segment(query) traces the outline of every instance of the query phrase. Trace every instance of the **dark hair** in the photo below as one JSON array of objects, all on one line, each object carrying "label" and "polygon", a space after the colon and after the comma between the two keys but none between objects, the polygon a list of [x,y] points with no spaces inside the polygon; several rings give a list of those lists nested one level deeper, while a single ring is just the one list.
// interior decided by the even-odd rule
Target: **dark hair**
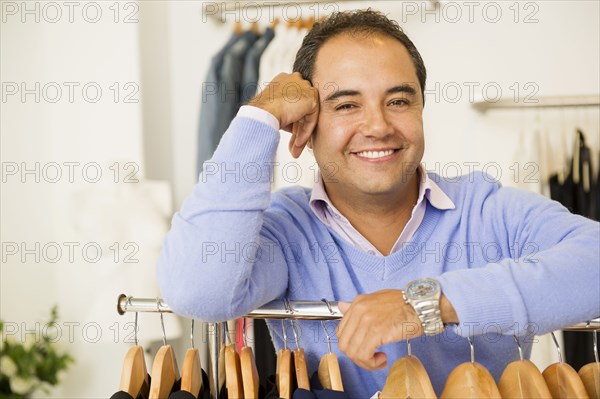
[{"label": "dark hair", "polygon": [[336,12],[322,22],[315,23],[310,31],[303,40],[302,46],[297,53],[293,67],[293,71],[301,74],[303,78],[312,82],[315,62],[318,51],[325,42],[333,37],[341,34],[362,35],[381,34],[393,37],[402,43],[409,53],[414,65],[421,89],[424,102],[424,94],[426,79],[426,69],[423,61],[417,49],[396,21],[390,20],[383,13],[370,9]]}]

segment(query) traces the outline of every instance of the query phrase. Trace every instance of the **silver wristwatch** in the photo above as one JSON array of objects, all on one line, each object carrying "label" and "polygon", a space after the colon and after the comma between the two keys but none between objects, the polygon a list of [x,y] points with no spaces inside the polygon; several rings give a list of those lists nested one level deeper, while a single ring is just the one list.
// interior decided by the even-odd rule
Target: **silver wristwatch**
[{"label": "silver wristwatch", "polygon": [[416,312],[421,322],[425,335],[430,336],[439,334],[445,329],[442,321],[439,303],[441,295],[441,289],[440,285],[436,280],[429,278],[423,278],[408,283],[404,290],[404,296],[405,302],[411,305]]}]

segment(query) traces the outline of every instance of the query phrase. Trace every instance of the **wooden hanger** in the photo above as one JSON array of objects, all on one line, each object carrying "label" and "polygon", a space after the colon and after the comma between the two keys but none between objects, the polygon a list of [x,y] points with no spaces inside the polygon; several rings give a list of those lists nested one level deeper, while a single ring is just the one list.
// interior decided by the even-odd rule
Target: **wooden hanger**
[{"label": "wooden hanger", "polygon": [[251,25],[250,30],[252,32],[256,35],[260,35],[260,29],[259,25],[257,21],[253,21]]},{"label": "wooden hanger", "polygon": [[[327,338],[328,349],[328,353],[321,358],[318,369],[318,377],[321,384],[324,389],[328,389],[336,391],[344,391],[338,359],[335,353],[331,349],[331,339],[324,321],[320,320]],[[331,308],[328,302],[324,300],[329,308]]]},{"label": "wooden hanger", "polygon": [[504,371],[499,381],[498,388],[502,397],[506,398],[523,399],[528,398],[533,399],[550,398],[551,394],[542,374],[536,366],[530,361],[524,359],[521,347],[517,337],[514,336],[519,352],[520,359],[509,364]]},{"label": "wooden hanger", "polygon": [[242,380],[243,384],[244,396],[245,399],[258,399],[259,385],[259,377],[252,349],[247,346],[246,331],[246,320],[243,318],[243,330],[244,346],[241,351],[240,357]]},{"label": "wooden hanger", "polygon": [[562,356],[560,351],[560,347],[553,332],[551,333],[559,355],[559,362],[551,365],[546,368],[542,374],[553,398],[558,399],[568,398],[589,399],[586,389],[581,379],[575,370],[568,364],[563,362]]},{"label": "wooden hanger", "polygon": [[475,362],[473,344],[469,336],[468,340],[471,348],[471,362],[467,362],[460,365],[453,370],[448,377],[443,391],[440,397],[442,399],[475,399],[486,398],[501,399],[500,393],[493,378],[487,369],[482,365]]},{"label": "wooden hanger", "polygon": [[558,362],[549,366],[544,370],[543,375],[553,398],[561,399],[564,398],[573,398],[588,399],[589,396],[581,379],[575,370],[567,363]]},{"label": "wooden hanger", "polygon": [[335,353],[329,352],[321,358],[318,369],[318,376],[323,388],[342,392],[344,391],[338,359]]},{"label": "wooden hanger", "polygon": [[228,394],[228,398],[236,399],[240,399],[244,398],[243,382],[242,382],[240,358],[235,349],[235,344],[230,344],[225,347],[225,378]]},{"label": "wooden hanger", "polygon": [[259,385],[259,377],[253,354],[252,348],[248,347],[243,347],[240,356],[242,377],[244,394],[244,399],[258,399]]},{"label": "wooden hanger", "polygon": [[310,391],[310,384],[304,350],[300,348],[299,341],[296,328],[295,320],[292,318],[291,322],[295,340],[297,348],[293,352],[294,365],[297,388],[306,390]]},{"label": "wooden hanger", "polygon": [[315,21],[315,19],[313,15],[311,15],[305,22],[305,23],[304,27],[308,30],[310,31],[314,25]]},{"label": "wooden hanger", "polygon": [[243,29],[241,21],[237,20],[234,26],[234,34],[237,36],[241,36],[243,32]]},{"label": "wooden hanger", "polygon": [[498,385],[499,390],[503,398],[508,398],[523,399],[528,398],[535,399],[548,398],[552,397],[550,391],[542,374],[536,366],[530,360],[519,360],[510,363],[503,372]]},{"label": "wooden hanger", "polygon": [[595,362],[593,362],[583,366],[578,373],[583,383],[590,398],[600,398],[600,362],[598,354],[598,347],[597,330],[596,330],[593,337],[594,341],[594,350]]},{"label": "wooden hanger", "polygon": [[162,345],[156,355],[153,364],[149,399],[167,399],[173,387],[173,386],[180,376],[174,352],[170,345]]},{"label": "wooden hanger", "polygon": [[[119,391],[128,392],[134,399],[140,394],[144,399],[148,399],[150,384],[148,378],[148,374],[144,355],[144,351],[142,347],[138,345],[138,339],[137,335],[138,327],[138,313],[135,311],[134,334],[134,339],[135,345],[129,349],[123,361]],[[122,298],[127,298],[128,303],[131,304],[131,298],[121,294],[119,297],[119,303]]]},{"label": "wooden hanger", "polygon": [[287,335],[284,320],[281,320],[284,345],[284,348],[279,350],[277,358],[276,369],[276,385],[281,399],[291,399],[294,388],[293,374],[293,359],[291,350],[287,348]]},{"label": "wooden hanger", "polygon": [[171,346],[167,345],[164,325],[163,314],[160,310],[160,299],[157,297],[157,307],[160,315],[163,335],[163,345],[158,351],[154,359],[152,370],[152,374],[149,399],[161,399],[168,398],[173,386],[180,376],[174,352]]},{"label": "wooden hanger", "polygon": [[194,346],[194,340],[193,336],[194,332],[194,321],[192,318],[191,327],[191,347],[186,352],[182,368],[181,389],[190,393],[197,398],[201,392],[202,388],[202,373],[201,364],[198,351]]},{"label": "wooden hanger", "polygon": [[600,398],[600,362],[592,362],[582,367],[578,373],[590,398]]},{"label": "wooden hanger", "polygon": [[136,345],[129,349],[125,357],[122,368],[119,390],[129,393],[134,399],[141,393],[143,398],[148,398],[149,390],[148,374],[144,357],[143,347]]},{"label": "wooden hanger", "polygon": [[287,348],[284,348],[279,350],[277,358],[276,379],[276,385],[281,399],[291,399],[294,388],[293,385],[293,359],[291,350]]},{"label": "wooden hanger", "polygon": [[417,357],[413,356],[411,352],[410,341],[407,339],[408,351],[408,356],[402,358],[396,361],[392,366],[383,389],[379,395],[379,399],[400,399],[435,398],[437,397],[425,368]]},{"label": "wooden hanger", "polygon": [[453,370],[448,377],[446,384],[440,398],[443,399],[448,399],[452,398],[457,399],[502,398],[493,378],[487,369],[479,363],[467,362],[460,365]]},{"label": "wooden hanger", "polygon": [[280,19],[277,17],[273,20],[272,25],[272,29],[275,29],[278,24],[280,23]]},{"label": "wooden hanger", "polygon": [[296,380],[297,384],[297,388],[304,389],[310,391],[310,383],[308,375],[307,367],[304,350],[302,348],[298,348],[293,351],[294,364]]},{"label": "wooden hanger", "polygon": [[240,359],[235,346],[235,339],[231,339],[229,332],[229,328],[228,322],[224,323],[226,337],[230,343],[224,347],[224,353],[225,384],[227,389],[228,398],[235,399],[243,399],[244,397],[243,385],[241,373],[241,366]]}]

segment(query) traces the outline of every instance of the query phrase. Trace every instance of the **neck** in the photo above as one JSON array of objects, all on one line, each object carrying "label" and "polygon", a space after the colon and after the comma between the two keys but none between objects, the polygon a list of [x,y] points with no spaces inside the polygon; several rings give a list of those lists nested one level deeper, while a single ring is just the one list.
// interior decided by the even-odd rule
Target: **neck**
[{"label": "neck", "polygon": [[345,193],[326,189],[329,197],[334,206],[348,219],[352,226],[376,247],[379,251],[385,255],[389,253],[411,217],[413,209],[418,199],[420,177],[418,169],[408,183],[394,192],[381,194]]}]

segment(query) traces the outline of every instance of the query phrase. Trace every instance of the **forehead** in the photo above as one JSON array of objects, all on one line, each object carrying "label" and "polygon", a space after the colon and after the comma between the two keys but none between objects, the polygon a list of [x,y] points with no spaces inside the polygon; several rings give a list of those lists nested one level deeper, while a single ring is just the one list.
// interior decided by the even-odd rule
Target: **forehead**
[{"label": "forehead", "polygon": [[394,84],[405,83],[419,84],[415,67],[410,55],[402,43],[395,38],[383,34],[353,35],[344,33],[331,38],[322,45],[317,54],[313,77],[313,82],[321,87],[325,84],[333,82],[342,85],[373,84],[377,81],[388,80],[395,80]]}]

